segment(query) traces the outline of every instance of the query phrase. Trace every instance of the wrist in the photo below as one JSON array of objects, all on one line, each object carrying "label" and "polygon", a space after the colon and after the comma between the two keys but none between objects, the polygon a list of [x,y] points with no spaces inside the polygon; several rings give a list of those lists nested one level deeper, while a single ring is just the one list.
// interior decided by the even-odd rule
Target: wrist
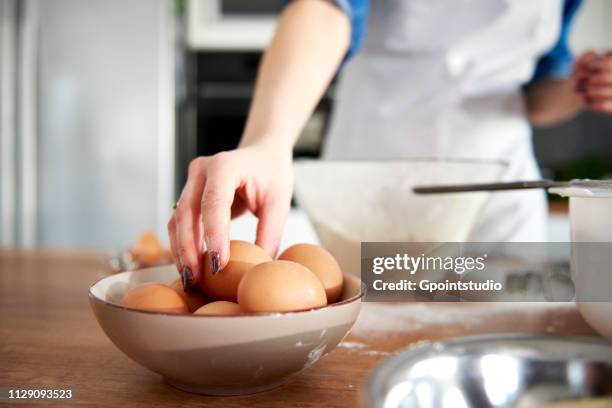
[{"label": "wrist", "polygon": [[244,133],[238,146],[238,148],[258,147],[274,150],[280,154],[291,156],[293,149],[293,138],[289,138],[280,134],[269,132],[268,133],[252,134]]}]

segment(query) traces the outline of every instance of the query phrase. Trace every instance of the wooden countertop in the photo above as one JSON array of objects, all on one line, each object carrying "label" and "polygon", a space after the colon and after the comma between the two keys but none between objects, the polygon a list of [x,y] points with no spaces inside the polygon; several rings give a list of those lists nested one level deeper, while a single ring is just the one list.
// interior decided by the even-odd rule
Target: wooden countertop
[{"label": "wooden countertop", "polygon": [[210,397],[185,393],[164,384],[159,376],[141,367],[121,353],[106,337],[97,324],[88,304],[87,289],[91,283],[110,273],[106,256],[97,252],[0,251],[0,388],[37,388],[73,389],[75,403],[91,406],[179,407],[202,406],[265,406],[336,407],[355,406],[366,377],[376,364],[398,350],[416,343],[431,341],[462,335],[498,332],[542,332],[568,334],[593,334],[572,305],[436,304],[365,304],[355,328],[343,343],[322,360],[278,389],[250,396],[234,397]]}]

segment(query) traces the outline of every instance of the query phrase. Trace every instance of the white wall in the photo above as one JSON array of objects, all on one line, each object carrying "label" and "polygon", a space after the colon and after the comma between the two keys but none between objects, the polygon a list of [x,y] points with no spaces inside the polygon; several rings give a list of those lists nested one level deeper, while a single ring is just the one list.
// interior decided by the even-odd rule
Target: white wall
[{"label": "white wall", "polygon": [[590,49],[599,50],[608,50],[612,49],[612,0],[583,0],[583,4],[576,17],[570,36],[570,45],[573,51],[578,54]]}]

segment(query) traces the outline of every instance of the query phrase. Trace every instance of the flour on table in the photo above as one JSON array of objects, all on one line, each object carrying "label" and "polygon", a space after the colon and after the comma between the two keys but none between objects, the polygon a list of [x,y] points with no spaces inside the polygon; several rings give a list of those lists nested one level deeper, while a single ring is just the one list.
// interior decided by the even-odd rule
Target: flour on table
[{"label": "flour on table", "polygon": [[562,315],[577,309],[574,303],[535,302],[471,303],[407,303],[403,304],[377,303],[363,303],[359,318],[352,330],[352,334],[364,334],[368,332],[399,332],[412,333],[426,328],[440,326],[459,326],[467,328],[475,327],[490,319],[495,319],[509,315],[534,316],[545,315],[551,312]]}]

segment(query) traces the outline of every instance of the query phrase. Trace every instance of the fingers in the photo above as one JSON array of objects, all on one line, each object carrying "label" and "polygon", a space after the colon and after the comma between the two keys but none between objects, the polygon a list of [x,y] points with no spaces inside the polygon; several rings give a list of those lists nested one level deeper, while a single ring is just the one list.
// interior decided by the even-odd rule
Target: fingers
[{"label": "fingers", "polygon": [[278,249],[284,226],[290,207],[290,200],[274,199],[269,199],[257,214],[259,219],[256,236],[256,244],[263,248],[273,259]]},{"label": "fingers", "polygon": [[606,114],[612,114],[612,99],[588,99],[587,103],[590,109]]},{"label": "fingers", "polygon": [[198,158],[190,164],[188,179],[182,192],[176,209],[174,210],[173,219],[169,224],[174,223],[175,235],[173,252],[178,260],[178,268],[185,289],[189,289],[198,283],[201,278],[201,255],[200,204],[200,200],[204,187],[206,176],[203,158]]},{"label": "fingers", "polygon": [[608,72],[591,75],[582,82],[579,92],[584,96],[587,103],[594,100],[605,99],[612,99],[612,66],[609,74]]},{"label": "fingers", "polygon": [[612,99],[612,84],[608,85],[591,85],[587,86],[584,92],[584,96],[588,104],[588,99],[594,99],[592,100],[601,99]]},{"label": "fingers", "polygon": [[[256,242],[272,256],[276,253],[290,204],[291,184],[291,156],[280,158],[284,160],[270,160],[271,155],[280,156],[277,150],[267,145],[261,145],[228,152],[222,152],[211,157],[202,157],[195,160],[190,164],[188,180],[184,188],[178,205],[168,225],[172,251],[183,280],[184,287],[188,288],[200,282],[205,267],[215,273],[224,268],[229,259],[229,237],[231,217],[248,210],[252,212],[259,218]],[[206,247],[206,257],[202,257],[202,244]],[[285,199],[267,199],[270,197],[280,197]]]},{"label": "fingers", "polygon": [[612,67],[609,72],[603,72],[595,74],[590,75],[585,79],[585,83],[586,87],[597,87],[608,86],[608,87],[612,86]]},{"label": "fingers", "polygon": [[174,215],[174,208],[173,212],[169,221],[167,225],[167,229],[169,237],[172,256],[177,270],[180,274],[181,267],[180,263],[178,259],[178,252],[176,232],[176,223]]},{"label": "fingers", "polygon": [[594,50],[589,50],[580,56],[580,57],[578,61],[579,64],[586,64],[590,63],[590,62],[598,59],[601,58],[601,54],[598,52]]},{"label": "fingers", "polygon": [[581,59],[583,67],[577,71],[576,82],[576,90],[584,99],[589,108],[596,111],[609,114],[612,113],[612,53],[608,52],[609,53],[592,55],[592,53],[587,54]]},{"label": "fingers", "polygon": [[594,51],[588,51],[578,58],[575,62],[573,71],[575,77],[579,78],[584,76],[588,74],[590,68],[589,65],[591,62],[601,58],[600,54]]},{"label": "fingers", "polygon": [[206,186],[201,197],[201,209],[205,244],[212,272],[216,273],[226,265],[229,259],[229,235],[232,204],[234,200],[235,191],[239,186],[240,181],[235,172],[230,168],[225,155],[221,153],[212,157],[208,165]]},{"label": "fingers", "polygon": [[602,68],[601,64],[605,62],[608,58],[604,55],[592,51],[585,54],[576,61],[574,67],[574,77],[578,80],[585,79],[589,77],[593,74],[600,72]]},{"label": "fingers", "polygon": [[610,72],[612,69],[612,55],[608,54],[604,55],[601,55],[597,58],[588,61],[587,66],[588,64],[588,69],[594,73],[603,72]]}]

